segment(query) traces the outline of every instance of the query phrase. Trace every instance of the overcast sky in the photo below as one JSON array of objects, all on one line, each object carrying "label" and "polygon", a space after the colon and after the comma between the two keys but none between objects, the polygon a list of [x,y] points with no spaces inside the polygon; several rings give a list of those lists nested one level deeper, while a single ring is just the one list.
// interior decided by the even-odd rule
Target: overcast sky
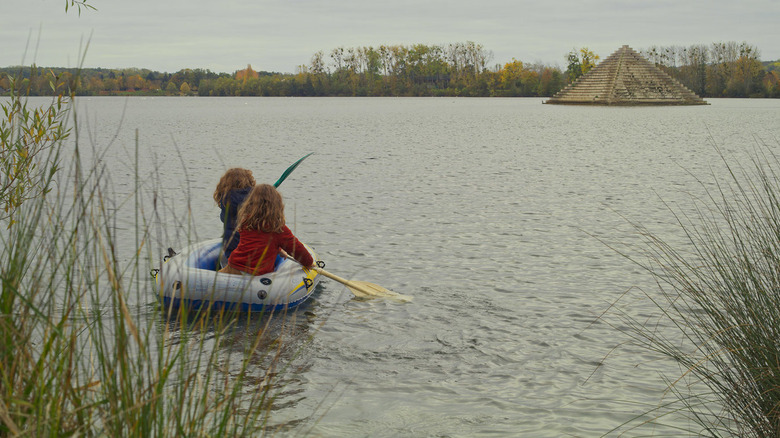
[{"label": "overcast sky", "polygon": [[[780,60],[780,0],[382,0],[88,0],[98,11],[65,10],[65,0],[0,0],[0,67],[33,64],[51,67],[94,67],[115,68],[136,67],[171,73],[188,67],[231,73],[250,64],[256,70],[295,73],[297,65],[309,65],[313,54],[321,50],[327,56],[333,48],[412,44],[443,45],[473,41],[494,54],[489,66],[517,60],[565,67],[565,55],[574,48],[587,47],[604,59],[625,43],[637,50],[653,46],[707,44],[730,41],[746,42],[759,48],[762,60]],[[89,42],[83,64],[80,56]]]}]

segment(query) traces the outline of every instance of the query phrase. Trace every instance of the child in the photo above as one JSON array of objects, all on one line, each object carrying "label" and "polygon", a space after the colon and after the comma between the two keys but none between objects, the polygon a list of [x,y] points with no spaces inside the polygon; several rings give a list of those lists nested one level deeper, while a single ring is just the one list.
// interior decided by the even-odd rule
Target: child
[{"label": "child", "polygon": [[261,184],[254,187],[239,210],[238,216],[237,227],[240,237],[238,245],[229,257],[228,265],[219,271],[232,274],[248,273],[254,275],[260,275],[273,271],[276,258],[279,251],[283,250],[303,266],[309,268],[313,267],[314,261],[311,255],[302,243],[296,238],[285,224],[284,211],[284,206],[281,194],[270,184]]},{"label": "child", "polygon": [[223,223],[223,232],[222,236],[223,244],[223,255],[220,259],[220,266],[226,266],[230,255],[237,246],[240,239],[239,234],[235,232],[236,226],[236,222],[239,208],[256,183],[251,171],[243,168],[231,168],[222,176],[217,186],[213,196],[215,201],[221,210],[220,215],[220,219]]}]

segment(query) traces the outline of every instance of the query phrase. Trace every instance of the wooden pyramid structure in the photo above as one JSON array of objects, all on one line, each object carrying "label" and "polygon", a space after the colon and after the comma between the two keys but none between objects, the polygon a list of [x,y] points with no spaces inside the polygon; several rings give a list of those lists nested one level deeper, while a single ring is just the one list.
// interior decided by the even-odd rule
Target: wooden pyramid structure
[{"label": "wooden pyramid structure", "polygon": [[621,105],[625,106],[646,105],[704,105],[709,104],[693,92],[654,65],[628,46],[624,45],[588,72],[543,103],[551,104],[594,105]]}]

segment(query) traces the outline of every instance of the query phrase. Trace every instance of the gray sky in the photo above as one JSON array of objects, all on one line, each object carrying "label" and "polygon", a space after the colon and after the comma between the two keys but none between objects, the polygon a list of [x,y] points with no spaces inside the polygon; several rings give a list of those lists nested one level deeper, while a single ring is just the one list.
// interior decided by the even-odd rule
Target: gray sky
[{"label": "gray sky", "polygon": [[64,11],[65,0],[0,0],[0,67],[33,64],[52,67],[79,67],[85,46],[89,43],[82,66],[112,68],[136,67],[171,73],[188,67],[231,73],[250,64],[257,70],[295,73],[297,65],[310,64],[313,53],[323,51],[328,62],[331,49],[383,45],[445,45],[473,40],[494,54],[489,65],[504,64],[514,59],[529,63],[565,66],[565,55],[574,48],[587,47],[604,59],[625,43],[638,50],[652,46],[707,44],[730,41],[746,42],[759,48],[762,60],[780,60],[780,0],[382,0],[88,0],[98,11]]}]

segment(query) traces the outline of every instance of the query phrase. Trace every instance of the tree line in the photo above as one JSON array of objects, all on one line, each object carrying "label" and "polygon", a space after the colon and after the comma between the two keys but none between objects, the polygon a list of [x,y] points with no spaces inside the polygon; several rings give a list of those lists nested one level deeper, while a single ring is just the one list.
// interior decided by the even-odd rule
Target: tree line
[{"label": "tree line", "polygon": [[70,69],[33,67],[0,69],[0,92],[14,86],[32,95],[49,95],[66,89],[78,95],[188,95],[211,96],[548,96],[565,87],[566,81],[558,67],[524,63],[514,59],[503,66],[488,66],[494,55],[479,44],[468,42],[443,46],[437,45],[388,46],[333,49],[327,56],[322,51],[313,54],[310,64],[298,66],[295,74],[255,71],[249,66],[232,74],[187,69],[171,74],[141,69]]},{"label": "tree line", "polygon": [[780,97],[780,60],[772,62],[761,62],[759,48],[743,42],[720,42],[709,45],[674,46],[659,47],[653,46],[640,52],[643,56],[702,97]]},{"label": "tree line", "polygon": [[[565,56],[567,67],[563,71],[557,66],[525,63],[515,59],[504,64],[492,64],[493,53],[479,44],[467,42],[444,45],[400,45],[372,47],[335,48],[327,54],[321,51],[314,54],[308,64],[299,65],[294,74],[252,70],[251,66],[231,74],[199,69],[185,69],[171,74],[142,69],[74,69],[31,67],[12,67],[0,69],[0,95],[8,92],[12,87],[29,95],[50,95],[67,92],[77,95],[187,95],[210,96],[453,96],[476,97],[549,97],[594,67],[600,57],[586,48],[574,49]],[[656,47],[640,50],[641,54],[702,97],[780,97],[780,62],[760,62],[758,49],[745,43],[730,42],[686,47]]]}]

